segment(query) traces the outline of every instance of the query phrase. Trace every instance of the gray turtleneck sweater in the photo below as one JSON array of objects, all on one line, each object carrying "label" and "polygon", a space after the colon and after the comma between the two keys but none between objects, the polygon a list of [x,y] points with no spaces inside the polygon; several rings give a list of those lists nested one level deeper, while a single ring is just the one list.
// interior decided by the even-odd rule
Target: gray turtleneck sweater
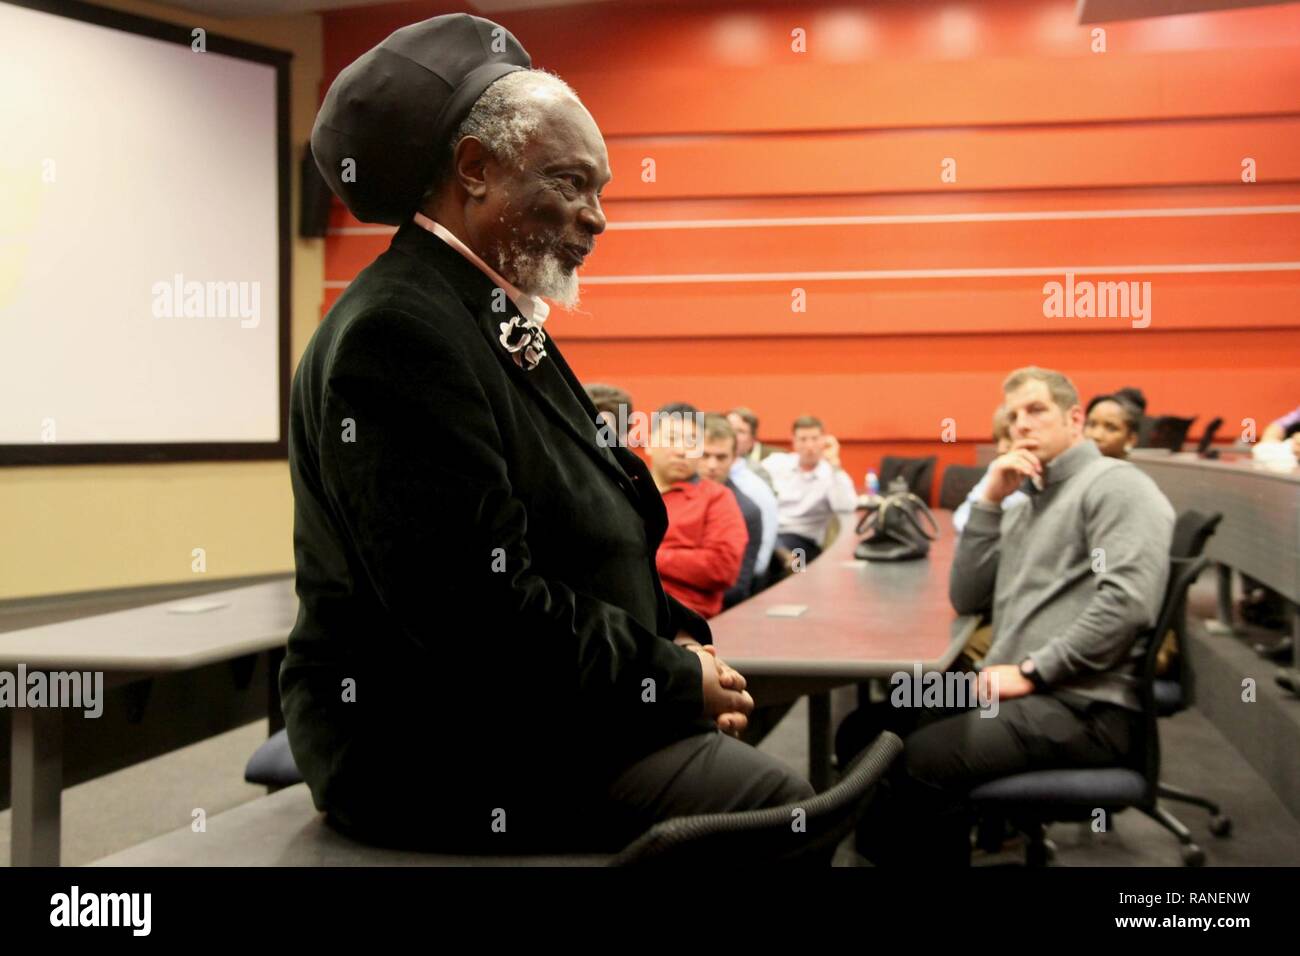
[{"label": "gray turtleneck sweater", "polygon": [[1084,439],[1046,465],[1042,492],[1026,481],[1027,503],[1003,513],[1000,505],[976,502],[957,549],[950,576],[950,599],[958,613],[974,613],[993,608],[993,640],[983,665],[1018,664],[1029,656],[1049,687],[1136,710],[1134,643],[1139,632],[1154,625],[1165,594],[1175,513],[1166,497],[1146,474],[1127,462],[1103,457],[1092,442]]}]

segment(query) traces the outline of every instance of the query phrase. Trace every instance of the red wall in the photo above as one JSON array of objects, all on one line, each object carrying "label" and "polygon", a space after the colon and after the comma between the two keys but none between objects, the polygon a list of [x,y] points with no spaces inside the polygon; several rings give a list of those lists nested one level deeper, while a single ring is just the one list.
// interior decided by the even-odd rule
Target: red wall
[{"label": "red wall", "polygon": [[[759,413],[763,440],[782,442],[795,415],[817,413],[843,442],[845,463],[858,478],[885,453],[938,454],[942,462],[973,463],[1006,371],[1030,362],[1067,371],[1085,396],[1129,384],[1146,389],[1152,413],[1223,415],[1231,439],[1241,418],[1267,421],[1300,401],[1300,4],[1104,25],[1106,52],[1092,52],[1092,28],[1074,25],[1074,0],[996,0],[972,4],[884,3],[860,9],[812,3],[593,3],[499,16],[541,66],[560,74],[580,93],[605,133],[614,175],[605,204],[610,226],[587,265],[582,306],[548,325],[581,378],[623,385],[643,410],[677,399],[716,409],[747,403]],[[1043,284],[1088,266],[1106,271],[1078,279],[1151,282],[1151,327],[1136,329],[1128,318],[1044,318]],[[465,5],[412,3],[325,13],[326,81],[397,26]],[[326,264],[327,307],[350,278],[386,246],[387,236],[350,233],[358,224],[337,204]],[[1241,182],[1242,158],[1256,160],[1258,183]],[[957,159],[957,183],[940,181],[945,157]],[[794,222],[741,227],[717,224],[747,218]],[[806,290],[807,312],[790,310],[795,287]],[[655,159],[656,182],[641,181],[642,160]],[[955,420],[957,443],[942,442],[943,420]],[[790,49],[795,28],[805,30],[807,53]],[[1178,212],[1163,217],[1133,213],[1155,208]],[[1049,211],[1086,214],[1043,219]]]}]

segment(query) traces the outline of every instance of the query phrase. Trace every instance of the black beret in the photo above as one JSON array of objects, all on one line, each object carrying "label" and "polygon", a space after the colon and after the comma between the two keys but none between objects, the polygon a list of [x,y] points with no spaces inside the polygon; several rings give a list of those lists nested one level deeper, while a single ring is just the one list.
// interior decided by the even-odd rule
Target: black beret
[{"label": "black beret", "polygon": [[[399,29],[340,72],[327,93],[312,132],[311,149],[322,176],[355,217],[364,222],[398,225],[413,216],[454,133],[488,85],[510,72],[532,67],[529,55],[510,32],[491,21],[460,13],[437,16]],[[349,158],[354,163],[348,171],[344,165]]]}]

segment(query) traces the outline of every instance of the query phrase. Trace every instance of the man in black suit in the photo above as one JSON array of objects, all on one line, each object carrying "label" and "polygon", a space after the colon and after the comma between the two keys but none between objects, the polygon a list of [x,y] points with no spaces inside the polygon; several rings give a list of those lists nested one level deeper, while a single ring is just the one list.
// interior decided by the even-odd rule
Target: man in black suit
[{"label": "man in black suit", "polygon": [[[499,52],[499,26],[464,14],[405,27],[339,76],[318,118],[312,146],[323,174],[358,218],[401,223],[389,249],[354,280],[312,337],[293,381],[290,444],[299,612],[280,677],[291,748],[317,803],[340,826],[373,841],[471,851],[615,847],[665,816],[779,805],[811,796],[809,786],[777,761],[736,740],[753,706],[742,677],[713,655],[707,623],[663,593],[654,554],[666,527],[664,507],[648,471],[634,453],[598,441],[596,411],[544,327],[548,298],[574,302],[578,267],[606,225],[599,194],[610,177],[605,147],[594,121],[563,81],[535,70],[512,36]],[[422,123],[432,109],[449,132],[423,169],[391,144],[426,140],[430,130],[366,130],[366,122]],[[418,61],[410,84],[435,71],[451,91],[411,89],[412,106],[373,102],[404,88],[395,54]],[[358,155],[353,181],[337,172]]]}]

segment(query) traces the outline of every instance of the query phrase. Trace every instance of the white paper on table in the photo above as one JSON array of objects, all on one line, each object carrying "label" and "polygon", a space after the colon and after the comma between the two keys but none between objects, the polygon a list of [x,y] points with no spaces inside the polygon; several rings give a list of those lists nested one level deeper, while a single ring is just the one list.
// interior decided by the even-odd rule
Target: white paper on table
[{"label": "white paper on table", "polygon": [[785,618],[792,618],[801,616],[807,609],[808,605],[796,604],[782,604],[774,605],[766,610],[767,616]]},{"label": "white paper on table", "polygon": [[183,614],[198,614],[222,608],[229,606],[230,602],[226,600],[214,599],[197,599],[167,606],[168,613]]}]

